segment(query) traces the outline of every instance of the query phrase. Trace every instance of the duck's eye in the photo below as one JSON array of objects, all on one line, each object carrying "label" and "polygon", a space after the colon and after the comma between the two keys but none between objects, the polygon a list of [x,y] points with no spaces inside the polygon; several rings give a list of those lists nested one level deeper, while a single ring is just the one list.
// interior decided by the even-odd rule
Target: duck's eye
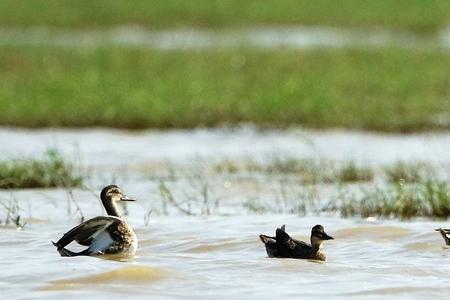
[{"label": "duck's eye", "polygon": [[114,189],[110,191],[113,193],[120,193],[118,189]]}]

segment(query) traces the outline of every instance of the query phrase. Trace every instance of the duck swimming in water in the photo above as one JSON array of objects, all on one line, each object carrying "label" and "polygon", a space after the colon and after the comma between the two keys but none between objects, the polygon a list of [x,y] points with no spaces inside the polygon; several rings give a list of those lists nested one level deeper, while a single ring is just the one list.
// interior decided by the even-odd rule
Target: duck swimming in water
[{"label": "duck swimming in water", "polygon": [[446,245],[450,246],[450,238],[448,236],[450,233],[450,229],[446,229],[439,228],[437,229],[434,230],[440,232],[440,233],[444,240],[446,244]]},{"label": "duck swimming in water", "polygon": [[[135,201],[135,199],[125,196],[119,188],[115,185],[110,185],[102,189],[100,197],[108,216],[99,216],[86,221],[75,227],[65,234],[56,243],[52,242],[56,247],[61,256],[87,256],[107,254],[113,254],[134,255],[137,249],[137,238],[133,229],[118,212],[117,203],[120,201]],[[89,247],[81,252],[73,252],[64,248],[73,241],[81,245]]]},{"label": "duck swimming in water", "polygon": [[261,240],[265,245],[267,254],[270,257],[288,258],[309,259],[325,261],[326,257],[322,247],[323,241],[332,239],[334,238],[326,234],[322,225],[317,225],[312,228],[311,233],[311,245],[304,242],[293,239],[285,232],[285,224],[281,228],[277,228],[275,237],[270,237],[262,234],[259,236]]}]

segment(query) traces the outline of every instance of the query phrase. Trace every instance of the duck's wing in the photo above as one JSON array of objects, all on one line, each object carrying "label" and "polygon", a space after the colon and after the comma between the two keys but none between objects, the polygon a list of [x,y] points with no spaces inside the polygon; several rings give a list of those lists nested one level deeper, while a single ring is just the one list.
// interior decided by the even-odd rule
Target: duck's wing
[{"label": "duck's wing", "polygon": [[285,231],[285,227],[284,225],[276,230],[276,238],[278,253],[283,257],[300,257],[308,254],[311,250],[311,246],[304,242],[291,238]]},{"label": "duck's wing", "polygon": [[298,251],[307,251],[311,250],[311,246],[308,244],[302,241],[301,241],[291,238],[292,243],[295,244],[295,249]]},{"label": "duck's wing", "polygon": [[73,241],[75,241],[82,245],[86,246],[90,246],[93,240],[103,233],[105,229],[113,225],[117,225],[123,221],[119,218],[111,216],[100,216],[88,220],[80,224],[72,229],[68,232],[64,234],[62,238],[55,243],[53,243],[59,250],[63,248],[69,244]]}]

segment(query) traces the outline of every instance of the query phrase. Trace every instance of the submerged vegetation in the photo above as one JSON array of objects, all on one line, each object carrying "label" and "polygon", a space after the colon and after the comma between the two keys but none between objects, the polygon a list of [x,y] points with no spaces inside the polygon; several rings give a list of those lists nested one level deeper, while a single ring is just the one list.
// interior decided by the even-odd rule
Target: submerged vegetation
[{"label": "submerged vegetation", "polygon": [[128,24],[155,27],[211,27],[218,28],[223,27],[275,25],[308,25],[370,27],[386,27],[424,32],[432,32],[439,28],[447,25],[450,20],[450,3],[445,0],[424,1],[420,0],[387,0],[369,1],[343,0],[339,1],[321,0],[310,1],[306,0],[248,0],[244,1],[232,0],[193,0],[189,1],[179,0],[155,0],[151,1],[135,0],[132,4],[126,0],[71,1],[67,0],[2,0],[0,4],[0,26],[38,26],[61,27],[101,27]]},{"label": "submerged vegetation", "polygon": [[17,228],[21,229],[26,226],[26,222],[22,221],[22,218],[20,213],[21,209],[21,208],[16,198],[11,197],[7,203],[2,201],[0,201],[0,208],[4,213],[4,219],[0,218],[0,226],[4,226],[8,227],[10,226],[14,226]]},{"label": "submerged vegetation", "polygon": [[65,188],[82,186],[82,178],[76,174],[73,166],[65,161],[56,151],[49,151],[40,159],[19,159],[8,161],[0,161],[0,189],[34,188],[66,187]]},{"label": "submerged vegetation", "polygon": [[[199,161],[194,168],[173,165],[160,169],[165,175],[153,174],[151,178],[161,199],[161,208],[152,207],[146,212],[147,224],[149,213],[169,215],[173,212],[190,216],[209,215],[221,212],[221,203],[235,203],[251,213],[286,213],[303,215],[311,213],[339,213],[343,217],[359,216],[409,219],[415,217],[438,218],[448,218],[450,214],[450,186],[447,182],[450,174],[433,174],[431,166],[424,164],[409,164],[405,162],[398,162],[390,166],[370,167],[352,162],[340,163],[331,161],[286,157],[272,157],[261,162],[251,159],[240,161],[226,160],[204,165]],[[72,165],[65,162],[57,152],[51,150],[42,159],[16,160],[0,163],[0,187],[4,189],[13,188],[62,187],[66,189],[68,202],[68,215],[78,215],[82,221],[84,216],[72,193],[72,187],[81,187],[82,177],[76,174]],[[6,205],[3,200],[0,204],[5,210],[5,222],[21,227],[23,223],[18,213],[18,203],[13,201]]]},{"label": "submerged vegetation", "polygon": [[339,127],[383,131],[409,132],[433,129],[450,129],[450,102],[442,100],[450,97],[450,55],[439,50],[419,51],[412,49],[320,49],[299,51],[284,49],[261,50],[252,48],[190,51],[162,51],[138,48],[71,48],[0,46],[0,109],[3,113],[0,125],[32,127],[79,127],[100,126],[136,129],[143,128],[190,128],[200,126],[236,125],[242,122],[250,122],[261,127],[281,127],[298,125],[315,128]]},{"label": "submerged vegetation", "polygon": [[[341,163],[308,159],[282,158],[276,157],[259,162],[251,159],[240,161],[227,160],[216,162],[208,168],[193,171],[191,175],[202,180],[205,185],[216,186],[212,191],[212,197],[227,197],[223,195],[239,195],[231,201],[238,201],[244,209],[251,213],[261,214],[268,213],[286,213],[303,215],[311,213],[339,213],[343,217],[375,217],[409,219],[416,217],[437,218],[444,219],[450,217],[450,186],[447,182],[450,173],[438,174],[431,172],[432,167],[423,163],[414,163],[398,162],[390,166],[371,167],[359,165],[354,162]],[[178,189],[171,190],[170,185],[160,185],[164,213],[167,214],[167,206],[172,206],[179,212],[189,215],[199,215],[204,202],[200,196],[186,196],[191,185],[183,185],[183,192],[179,193]],[[180,178],[175,177],[166,180],[179,183],[187,179],[186,175]],[[176,202],[174,193],[178,194]]]}]

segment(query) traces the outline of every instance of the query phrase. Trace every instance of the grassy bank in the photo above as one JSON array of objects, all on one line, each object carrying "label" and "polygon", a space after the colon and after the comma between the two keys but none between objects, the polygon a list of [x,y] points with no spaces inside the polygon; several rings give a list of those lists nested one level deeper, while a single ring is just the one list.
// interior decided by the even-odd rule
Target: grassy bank
[{"label": "grassy bank", "polygon": [[159,0],[149,1],[139,0],[131,2],[124,0],[75,1],[65,0],[6,0],[0,2],[0,26],[15,26],[87,27],[110,26],[128,24],[135,24],[154,27],[172,27],[176,26],[201,27],[249,26],[268,25],[311,25],[375,27],[384,26],[395,28],[429,32],[446,25],[450,22],[450,2],[445,0],[424,1],[420,0],[387,0],[371,1],[343,0],[339,1],[325,0],[310,1],[306,0],[269,0],[265,1],[253,0],[240,1],[234,0],[194,0],[190,1],[178,0]]},{"label": "grassy bank", "polygon": [[0,189],[36,188],[65,187],[80,187],[82,183],[82,179],[80,176],[76,175],[72,165],[63,160],[57,152],[50,151],[43,157],[39,159],[20,159],[9,161],[0,161]]},{"label": "grassy bank", "polygon": [[379,216],[387,218],[396,217],[394,218],[409,219],[415,217],[440,218],[447,219],[450,215],[450,188],[447,182],[441,181],[430,181],[410,186],[399,184],[394,184],[386,187],[369,189],[362,189],[362,195],[344,200],[340,208],[340,212],[343,217],[356,216],[366,217]]},{"label": "grassy bank", "polygon": [[446,121],[450,111],[450,55],[436,51],[421,51],[395,49],[290,51],[286,50],[265,51],[253,49],[213,50],[193,52],[119,48],[105,49],[68,49],[37,47],[5,47],[0,47],[0,110],[2,114],[0,125],[36,127],[43,126],[68,126],[73,127],[100,126],[138,129],[152,127],[162,128],[206,126],[251,122],[263,126],[276,126],[301,125],[315,128],[338,127],[403,132],[450,127],[450,122]]}]

